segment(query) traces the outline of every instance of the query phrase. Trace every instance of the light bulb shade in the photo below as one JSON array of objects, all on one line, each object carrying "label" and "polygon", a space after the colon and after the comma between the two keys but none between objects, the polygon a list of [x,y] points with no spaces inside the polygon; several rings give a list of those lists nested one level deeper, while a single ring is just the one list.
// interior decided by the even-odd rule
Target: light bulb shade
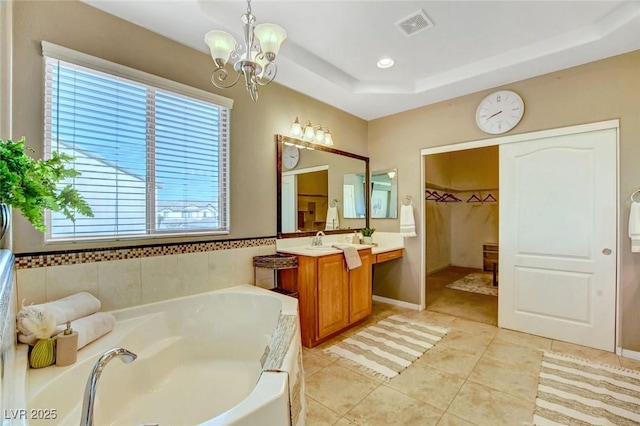
[{"label": "light bulb shade", "polygon": [[394,171],[391,171],[387,172],[387,174],[390,179],[394,179],[396,175],[396,172]]},{"label": "light bulb shade", "polygon": [[[254,34],[260,42],[261,48],[263,53],[272,53],[274,58],[278,54],[281,44],[287,37],[286,31],[281,27],[275,24],[267,23],[258,24],[254,29]],[[270,54],[265,56],[269,58]]]},{"label": "light bulb shade", "polygon": [[327,130],[324,134],[324,141],[325,145],[332,146],[334,145],[334,143],[332,139],[332,137],[328,129]]},{"label": "light bulb shade", "polygon": [[228,60],[231,53],[236,47],[236,41],[233,36],[224,31],[213,30],[205,34],[205,42],[208,46],[210,50],[212,58],[217,65],[220,65],[220,61],[222,61],[222,67]]},{"label": "light bulb shade", "polygon": [[292,137],[299,138],[303,135],[303,131],[297,117],[291,128],[290,134]]},{"label": "light bulb shade", "polygon": [[308,122],[304,130],[304,134],[303,138],[307,140],[313,141],[315,137],[315,133],[313,128],[310,122]]},{"label": "light bulb shade", "polygon": [[321,127],[316,131],[315,136],[315,141],[318,143],[324,143],[324,138],[325,134],[322,128]]}]

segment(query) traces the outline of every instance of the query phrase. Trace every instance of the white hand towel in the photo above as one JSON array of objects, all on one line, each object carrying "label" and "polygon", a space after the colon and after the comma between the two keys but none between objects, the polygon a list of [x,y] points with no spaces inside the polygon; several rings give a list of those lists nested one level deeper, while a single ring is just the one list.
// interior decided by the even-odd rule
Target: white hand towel
[{"label": "white hand towel", "polygon": [[23,325],[23,320],[30,312],[37,311],[49,311],[53,313],[55,319],[56,325],[63,326],[69,321],[73,321],[99,311],[101,307],[100,301],[88,292],[82,292],[54,301],[42,304],[26,306],[21,309],[16,316],[18,335],[18,339],[24,343],[31,343],[37,340]]},{"label": "white hand towel", "polygon": [[417,236],[415,226],[415,221],[413,212],[413,208],[412,204],[407,205],[401,205],[400,226],[400,232],[402,236],[407,237],[413,237]]},{"label": "white hand towel", "polygon": [[335,230],[339,229],[339,217],[337,207],[334,207],[330,206],[327,211],[326,219],[326,223],[325,230]]},{"label": "white hand towel", "polygon": [[631,239],[631,252],[640,252],[640,203],[636,202],[632,202],[630,207],[629,228],[629,236]]},{"label": "white hand towel", "polygon": [[350,270],[360,267],[362,264],[361,259],[358,252],[356,248],[352,246],[341,244],[335,244],[331,246],[343,251],[343,254],[347,265],[347,269]]},{"label": "white hand towel", "polygon": [[115,318],[112,314],[105,312],[98,312],[72,322],[71,327],[73,330],[78,332],[78,350],[90,343],[108,333],[112,330],[116,322]]}]

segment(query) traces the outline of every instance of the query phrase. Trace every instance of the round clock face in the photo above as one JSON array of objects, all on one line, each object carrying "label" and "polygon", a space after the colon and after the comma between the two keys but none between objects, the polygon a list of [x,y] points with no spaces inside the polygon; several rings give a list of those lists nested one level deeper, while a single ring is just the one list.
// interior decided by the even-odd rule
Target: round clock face
[{"label": "round clock face", "polygon": [[297,147],[293,146],[285,146],[283,150],[283,156],[282,161],[283,167],[287,169],[291,169],[295,167],[299,160],[299,151]]},{"label": "round clock face", "polygon": [[479,128],[483,131],[490,134],[501,134],[507,132],[515,127],[523,117],[524,111],[524,103],[521,97],[517,93],[504,90],[506,91],[498,91],[491,94],[484,98],[479,105],[476,112],[476,121]]}]

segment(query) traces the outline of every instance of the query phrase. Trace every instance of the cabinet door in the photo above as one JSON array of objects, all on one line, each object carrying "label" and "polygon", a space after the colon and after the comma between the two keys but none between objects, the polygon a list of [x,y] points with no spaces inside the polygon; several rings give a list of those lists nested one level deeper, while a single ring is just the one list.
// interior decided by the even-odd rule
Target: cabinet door
[{"label": "cabinet door", "polygon": [[336,255],[323,256],[318,258],[317,300],[318,324],[318,338],[322,338],[330,334],[338,331],[345,327],[349,324],[349,293],[348,276],[342,253]]},{"label": "cabinet door", "polygon": [[349,277],[350,293],[349,301],[350,323],[363,319],[372,313],[372,288],[371,269],[372,255],[370,250],[359,251],[362,264],[361,267],[349,271]]}]

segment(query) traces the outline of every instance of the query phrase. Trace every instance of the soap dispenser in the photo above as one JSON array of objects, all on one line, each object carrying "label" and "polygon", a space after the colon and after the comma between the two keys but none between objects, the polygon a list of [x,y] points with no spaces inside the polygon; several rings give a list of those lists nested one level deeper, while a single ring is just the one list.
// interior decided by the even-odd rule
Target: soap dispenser
[{"label": "soap dispenser", "polygon": [[75,363],[77,359],[78,343],[78,332],[71,329],[71,324],[67,321],[66,328],[62,334],[58,335],[56,341],[56,366],[67,366]]},{"label": "soap dispenser", "polygon": [[358,244],[360,243],[360,239],[357,232],[354,231],[354,233],[352,237],[352,244]]}]

